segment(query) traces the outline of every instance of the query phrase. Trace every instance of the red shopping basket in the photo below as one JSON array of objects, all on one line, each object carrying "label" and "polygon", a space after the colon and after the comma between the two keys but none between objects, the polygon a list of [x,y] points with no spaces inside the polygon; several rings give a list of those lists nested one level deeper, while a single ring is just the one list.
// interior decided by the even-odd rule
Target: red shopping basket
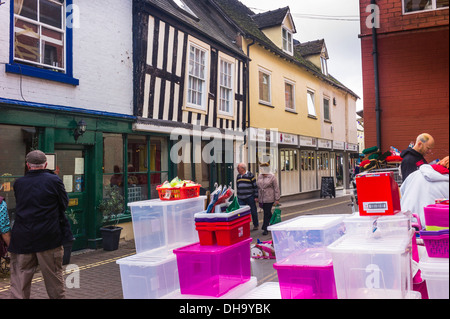
[{"label": "red shopping basket", "polygon": [[179,188],[163,188],[159,186],[155,189],[159,192],[158,193],[160,200],[178,200],[187,199],[191,198],[198,197],[200,192],[200,185],[196,185],[194,186],[187,186]]}]

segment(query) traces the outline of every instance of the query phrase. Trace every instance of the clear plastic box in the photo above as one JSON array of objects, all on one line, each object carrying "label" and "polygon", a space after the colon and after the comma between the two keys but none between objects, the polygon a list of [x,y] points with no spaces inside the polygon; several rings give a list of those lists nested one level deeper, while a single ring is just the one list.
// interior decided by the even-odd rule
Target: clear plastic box
[{"label": "clear plastic box", "polygon": [[[345,232],[345,227],[343,221],[346,215],[313,215],[309,216],[302,216],[288,220],[272,226],[267,227],[272,232],[272,236],[277,262],[281,262],[292,254],[300,251],[304,252],[304,258],[296,262],[297,264],[310,265],[323,265],[328,263],[331,258],[331,256],[325,248],[330,244],[341,237]],[[314,248],[314,252],[315,258],[305,255],[311,253],[310,248]]]},{"label": "clear plastic box", "polygon": [[215,297],[219,297],[227,293],[229,290],[250,280],[251,273],[250,256],[250,244],[253,239],[250,238],[230,246],[203,246],[198,243],[175,249],[174,252],[177,256],[177,262],[179,274],[180,290],[182,294],[193,295],[203,295]]},{"label": "clear plastic box", "polygon": [[373,236],[384,237],[392,236],[395,237],[401,237],[408,236],[411,229],[411,214],[408,210],[407,212],[400,212],[394,215],[380,216],[361,216],[358,214],[354,214],[345,218],[344,221],[346,230],[346,234],[360,234],[364,235],[373,234]]},{"label": "clear plastic box", "polygon": [[421,272],[422,279],[426,280],[427,287],[429,299],[449,299],[449,258],[433,258],[426,256],[419,261],[419,268]]},{"label": "clear plastic box", "polygon": [[332,256],[337,293],[339,299],[402,299],[407,298],[407,294],[411,290],[411,241],[413,233],[411,231],[409,236],[385,238],[370,238],[363,235],[346,235],[327,247]]},{"label": "clear plastic box", "polygon": [[251,299],[255,300],[274,299],[281,299],[280,287],[278,282],[266,282],[262,284],[241,297],[241,299]]},{"label": "clear plastic box", "polygon": [[164,257],[153,256],[150,251],[117,260],[116,263],[119,264],[122,284],[123,299],[157,299],[179,288],[179,282],[176,258],[174,254]]},{"label": "clear plastic box", "polygon": [[195,228],[195,214],[204,210],[206,196],[204,196],[182,200],[170,201],[162,201],[158,199],[129,203],[128,205],[131,210],[136,250],[137,254],[152,250],[154,255],[169,256],[172,250],[198,241],[198,234]]}]

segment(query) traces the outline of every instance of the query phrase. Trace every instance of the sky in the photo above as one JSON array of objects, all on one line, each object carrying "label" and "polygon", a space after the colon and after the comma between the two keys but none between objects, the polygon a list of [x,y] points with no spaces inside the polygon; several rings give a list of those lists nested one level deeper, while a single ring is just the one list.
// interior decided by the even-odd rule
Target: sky
[{"label": "sky", "polygon": [[350,89],[357,94],[360,98],[357,102],[357,111],[361,110],[363,106],[362,64],[361,59],[361,43],[358,37],[360,33],[359,14],[359,0],[348,0],[342,1],[328,0],[239,0],[257,14],[259,13],[289,6],[293,17],[297,32],[293,38],[301,42],[306,42],[320,39],[324,39],[329,53],[328,67],[329,73]]}]

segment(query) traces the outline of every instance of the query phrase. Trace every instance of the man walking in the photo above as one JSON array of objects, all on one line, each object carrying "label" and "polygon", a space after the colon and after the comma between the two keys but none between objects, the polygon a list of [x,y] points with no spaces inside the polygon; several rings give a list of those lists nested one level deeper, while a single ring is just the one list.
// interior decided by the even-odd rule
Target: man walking
[{"label": "man walking", "polygon": [[251,172],[247,171],[247,167],[245,163],[240,163],[237,167],[238,174],[236,182],[237,188],[237,195],[238,201],[240,205],[246,205],[250,206],[251,210],[252,219],[254,227],[253,230],[257,230],[259,225],[258,218],[256,203],[258,199],[258,191],[256,183],[256,178]]},{"label": "man walking", "polygon": [[63,183],[60,178],[51,171],[46,169],[47,165],[47,159],[44,153],[40,151],[32,151],[26,155],[26,164],[29,170],[24,177],[18,179],[14,184],[14,192],[16,200],[16,217],[11,233],[11,239],[9,249],[11,256],[11,299],[30,299],[31,281],[38,265],[40,266],[48,295],[52,299],[61,299],[65,298],[62,262],[63,256],[63,244],[73,240],[73,236],[65,213],[68,203],[68,197]]},{"label": "man walking", "polygon": [[409,147],[401,153],[402,161],[401,166],[402,180],[405,181],[408,176],[412,173],[416,171],[420,166],[424,164],[429,164],[424,157],[432,152],[431,151],[434,147],[435,142],[433,137],[430,134],[424,133],[418,136],[415,144],[413,148]]}]

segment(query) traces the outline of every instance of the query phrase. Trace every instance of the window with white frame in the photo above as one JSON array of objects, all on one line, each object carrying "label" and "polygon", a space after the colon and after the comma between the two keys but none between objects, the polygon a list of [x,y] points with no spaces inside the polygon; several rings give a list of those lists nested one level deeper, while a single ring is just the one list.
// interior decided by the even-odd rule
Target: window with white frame
[{"label": "window with white frame", "polygon": [[65,12],[64,1],[46,0],[14,0],[14,40],[13,51],[14,61],[63,72],[66,70],[66,64],[65,51],[66,41]]},{"label": "window with white frame", "polygon": [[261,69],[259,71],[259,102],[263,104],[267,104],[270,105],[271,103],[271,73]]},{"label": "window with white frame", "polygon": [[315,95],[314,91],[311,90],[307,90],[307,99],[308,115],[314,117],[316,117],[315,102]]},{"label": "window with white frame", "polygon": [[233,116],[234,111],[233,104],[233,70],[234,64],[224,60],[220,58],[220,64],[219,89],[220,93],[219,100],[219,112],[223,114]]},{"label": "window with white frame", "polygon": [[283,50],[284,51],[292,55],[293,53],[293,36],[291,32],[285,28],[282,28]]},{"label": "window with white frame", "polygon": [[285,81],[285,104],[286,110],[291,111],[295,111],[295,85],[293,82],[286,80]]},{"label": "window with white frame", "polygon": [[449,6],[449,0],[403,0],[403,12],[406,13],[417,12],[429,10],[434,10],[444,8],[448,8]]},{"label": "window with white frame", "polygon": [[321,66],[322,72],[324,75],[328,76],[328,72],[327,59],[325,57],[321,56],[320,58],[321,62]]},{"label": "window with white frame", "polygon": [[191,43],[189,49],[189,59],[188,82],[187,103],[189,107],[200,108],[198,109],[206,110],[206,105],[207,87],[206,83],[207,77],[207,51]]},{"label": "window with white frame", "polygon": [[331,121],[330,106],[330,98],[325,96],[324,95],[323,102],[323,108],[324,120],[329,121]]}]

